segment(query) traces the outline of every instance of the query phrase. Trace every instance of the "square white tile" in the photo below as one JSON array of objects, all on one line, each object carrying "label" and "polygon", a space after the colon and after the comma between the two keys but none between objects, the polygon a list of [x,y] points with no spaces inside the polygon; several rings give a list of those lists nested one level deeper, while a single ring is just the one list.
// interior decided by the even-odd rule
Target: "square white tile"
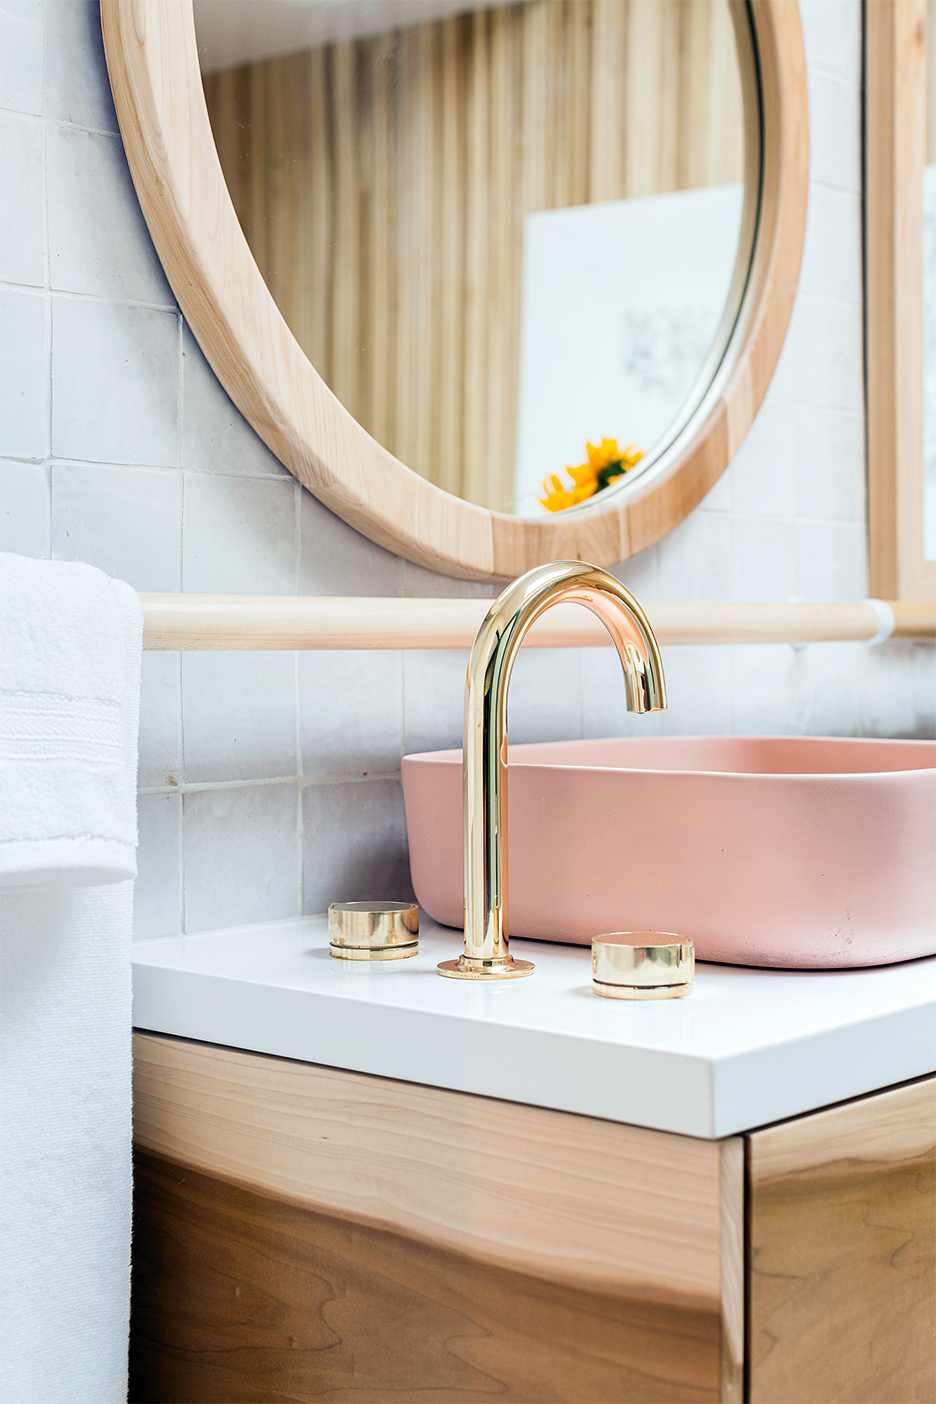
[{"label": "square white tile", "polygon": [[0,12],[0,107],[17,112],[38,115],[43,112],[43,0],[4,0]]},{"label": "square white tile", "polygon": [[658,543],[659,578],[659,599],[670,601],[700,599],[714,601],[731,599],[732,586],[732,517],[725,513],[697,509]]},{"label": "square white tile", "polygon": [[187,652],[182,655],[182,709],[184,732],[184,770],[187,783],[294,777],[298,774],[295,666],[293,654],[281,652],[230,652],[212,650]]},{"label": "square white tile", "polygon": [[297,795],[294,783],[191,791],[183,797],[184,929],[189,933],[232,925],[243,925],[299,915],[299,858],[297,836]]},{"label": "square white tile", "polygon": [[645,601],[658,599],[660,587],[659,572],[659,545],[655,544],[611,569],[611,573],[624,584],[642,605]]},{"label": "square white tile", "polygon": [[[732,599],[738,602],[786,602],[798,593],[796,567],[796,525],[794,521],[777,518],[736,516],[733,520],[732,561]],[[696,598],[707,598],[700,594]]]},{"label": "square white tile", "polygon": [[257,479],[189,472],[184,474],[183,542],[183,590],[204,593],[296,594],[296,503],[298,488],[292,480]]},{"label": "square white tile", "polygon": [[47,385],[45,348],[47,303],[43,294],[23,292],[7,288],[0,291],[0,453],[9,457],[40,460],[47,456]]},{"label": "square white tile", "polygon": [[731,481],[730,472],[727,470],[722,473],[713,486],[705,496],[700,504],[705,510],[710,511],[730,512],[732,508]]},{"label": "square white tile", "polygon": [[810,644],[798,651],[797,658],[800,697],[796,728],[806,735],[861,735],[861,681],[868,662],[866,645],[827,643]]},{"label": "square white tile", "polygon": [[0,466],[0,550],[37,558],[46,557],[50,554],[50,518],[47,468],[41,464],[4,461]]},{"label": "square white tile", "polygon": [[807,600],[816,602],[855,601],[867,597],[866,535],[863,524],[851,523],[802,522],[797,523],[798,593]]},{"label": "square white tile", "polygon": [[173,652],[143,651],[142,662],[138,775],[138,783],[141,788],[179,786],[182,777],[181,676],[181,654]]},{"label": "square white tile", "polygon": [[181,486],[179,470],[115,467],[99,464],[53,464],[51,470],[52,519],[52,554],[55,559],[87,562],[141,591],[172,592],[181,588]]},{"label": "square white tile", "polygon": [[865,519],[865,455],[864,420],[862,415],[818,406],[799,405],[795,412],[797,444],[796,459],[796,494],[797,514],[802,517],[863,523]]},{"label": "square white tile", "polygon": [[403,582],[402,594],[407,597],[434,598],[496,598],[505,582],[497,582],[465,580],[435,572],[406,560],[401,560]]},{"label": "square white tile", "polygon": [[300,523],[301,551],[298,589],[301,594],[350,596],[397,596],[403,593],[404,563],[402,559],[370,541],[321,504],[309,491],[303,488],[300,494]]},{"label": "square white tile", "polygon": [[796,507],[795,491],[797,454],[796,415],[787,404],[767,397],[731,465],[733,507],[736,513],[789,517],[794,515]]},{"label": "square white tile", "polygon": [[303,913],[324,913],[331,901],[382,900],[411,900],[413,895],[409,869],[402,787],[396,778],[343,784],[307,784],[302,791],[303,836]]},{"label": "square white tile", "polygon": [[713,735],[730,734],[733,726],[733,699],[732,648],[727,646],[667,646],[662,650],[668,702],[667,709],[659,714],[659,731],[665,735]]},{"label": "square white tile", "polygon": [[50,282],[52,289],[175,307],[175,301],[145,224],[119,138],[50,124],[47,137]]},{"label": "square white tile", "polygon": [[319,780],[360,779],[364,776],[399,771],[402,749],[403,684],[403,654],[393,651],[322,651],[300,651],[298,658],[302,775]]},{"label": "square white tile", "polygon": [[182,353],[183,377],[182,424],[182,467],[195,470],[259,476],[285,477],[289,475],[279,460],[263,442],[230,399],[211,368],[187,325],[183,322]]},{"label": "square white tile", "polygon": [[181,931],[182,910],[181,826],[182,822],[182,796],[170,794],[141,795],[138,800],[139,845],[137,854],[138,872],[134,887],[133,935],[136,940],[176,935]]},{"label": "square white tile", "polygon": [[404,754],[462,746],[464,699],[469,654],[467,650],[409,650],[403,654],[404,686]]},{"label": "square white tile", "polygon": [[810,187],[804,248],[798,289],[803,293],[834,298],[860,305],[863,301],[862,205],[860,193],[813,183]]},{"label": "square white tile", "polygon": [[548,649],[523,646],[515,661],[509,686],[507,704],[507,723],[510,743],[517,744],[528,742],[576,739],[582,736],[582,707],[581,658],[586,649]]},{"label": "square white tile", "polygon": [[46,9],[46,114],[51,118],[91,129],[117,134],[119,130],[105,60],[98,0],[51,0]]},{"label": "square white tile", "polygon": [[44,128],[39,120],[3,113],[0,117],[0,188],[4,192],[0,207],[0,277],[9,282],[40,287],[45,285],[45,243],[43,206]]},{"label": "square white tile", "polygon": [[807,65],[855,84],[861,82],[862,16],[861,0],[800,0],[800,12],[803,29]]},{"label": "square white tile", "polygon": [[858,81],[845,81],[810,68],[807,74],[810,132],[810,181],[859,194],[862,188],[861,173],[861,91]]},{"label": "square white tile", "polygon": [[731,648],[733,733],[743,735],[774,735],[795,734],[802,730],[799,719],[799,660],[802,654],[788,645],[741,645]]},{"label": "square white tile", "polygon": [[58,296],[52,299],[52,449],[57,457],[119,464],[177,466],[178,456],[179,321],[174,312]]},{"label": "square white tile", "polygon": [[798,300],[795,339],[797,358],[796,374],[797,398],[800,403],[862,414],[864,409],[863,344],[863,316],[861,307],[840,301],[801,294]]},{"label": "square white tile", "polygon": [[860,709],[859,722],[861,734],[868,736],[911,738],[919,735],[915,687],[916,644],[908,640],[895,640],[872,648],[867,645],[840,646],[864,651],[858,692]]}]

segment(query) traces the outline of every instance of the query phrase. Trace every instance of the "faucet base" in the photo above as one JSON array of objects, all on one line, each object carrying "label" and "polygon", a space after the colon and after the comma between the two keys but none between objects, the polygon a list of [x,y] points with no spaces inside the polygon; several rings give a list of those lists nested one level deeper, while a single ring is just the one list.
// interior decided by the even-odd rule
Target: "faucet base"
[{"label": "faucet base", "polygon": [[534,963],[509,957],[489,960],[483,960],[476,957],[467,957],[463,954],[456,959],[439,963],[437,968],[440,975],[450,978],[458,978],[472,980],[496,980],[525,977],[534,972]]}]

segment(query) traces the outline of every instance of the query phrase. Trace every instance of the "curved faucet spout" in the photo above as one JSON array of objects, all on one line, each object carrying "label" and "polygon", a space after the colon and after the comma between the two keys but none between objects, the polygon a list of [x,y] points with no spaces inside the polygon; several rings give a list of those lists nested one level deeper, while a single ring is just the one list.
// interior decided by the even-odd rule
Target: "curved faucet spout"
[{"label": "curved faucet spout", "polygon": [[596,614],[609,631],[623,666],[627,710],[640,713],[666,708],[664,675],[658,644],[646,615],[629,591],[608,572],[582,562],[564,561],[535,568],[511,584],[493,604],[479,630],[469,660],[465,705],[463,758],[465,926],[463,956],[439,965],[440,974],[471,979],[509,978],[531,974],[532,963],[511,959],[508,948],[507,903],[507,753],[506,714],[507,692],[514,659],[529,628],[553,604],[578,602]]}]

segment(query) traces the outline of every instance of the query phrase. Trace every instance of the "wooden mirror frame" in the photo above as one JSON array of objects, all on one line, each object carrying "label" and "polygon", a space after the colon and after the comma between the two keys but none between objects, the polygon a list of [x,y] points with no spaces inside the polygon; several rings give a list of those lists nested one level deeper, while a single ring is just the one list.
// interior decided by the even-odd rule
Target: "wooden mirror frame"
[{"label": "wooden mirror frame", "polygon": [[872,595],[895,600],[932,600],[936,594],[936,562],[923,558],[923,481],[922,169],[926,150],[926,72],[923,32],[927,0],[867,0],[865,7],[865,189],[867,437],[869,578]]},{"label": "wooden mirror frame", "polygon": [[737,451],[767,391],[786,333],[800,269],[808,190],[808,106],[803,41],[797,0],[749,0],[757,73],[744,102],[758,102],[760,114],[760,199],[747,284],[731,336],[712,385],[670,449],[624,491],[607,489],[600,499],[564,513],[531,520],[490,511],[451,495],[410,470],[369,435],[335,397],[297,344],[261,276],[235,214],[213,139],[200,74],[192,0],[101,0],[106,56],[121,133],[140,204],[178,305],[222,385],[262,439],[302,484],[350,525],[389,550],[430,569],[469,579],[513,578],[537,564],[556,559],[583,559],[610,567],[647,548],[676,526],[707,494]]}]

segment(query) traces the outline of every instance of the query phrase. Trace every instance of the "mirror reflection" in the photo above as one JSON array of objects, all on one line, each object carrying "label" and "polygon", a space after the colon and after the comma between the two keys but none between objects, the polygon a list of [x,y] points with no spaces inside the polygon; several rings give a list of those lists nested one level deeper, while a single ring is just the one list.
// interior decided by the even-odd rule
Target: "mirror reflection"
[{"label": "mirror reflection", "polygon": [[922,201],[923,221],[922,242],[923,372],[923,554],[924,560],[936,560],[936,0],[928,0],[925,18],[926,105],[926,138],[925,163],[922,170]]},{"label": "mirror reflection", "polygon": [[527,0],[507,6],[433,0],[194,0],[199,51],[212,129],[235,209],[262,274],[282,314],[313,365],[360,423],[404,463],[436,484],[483,507],[527,516],[574,509],[602,492],[621,491],[658,459],[690,417],[711,381],[740,305],[756,210],[756,176],[744,183],[758,142],[756,119],[744,111],[751,47],[745,7],[734,0]]}]

